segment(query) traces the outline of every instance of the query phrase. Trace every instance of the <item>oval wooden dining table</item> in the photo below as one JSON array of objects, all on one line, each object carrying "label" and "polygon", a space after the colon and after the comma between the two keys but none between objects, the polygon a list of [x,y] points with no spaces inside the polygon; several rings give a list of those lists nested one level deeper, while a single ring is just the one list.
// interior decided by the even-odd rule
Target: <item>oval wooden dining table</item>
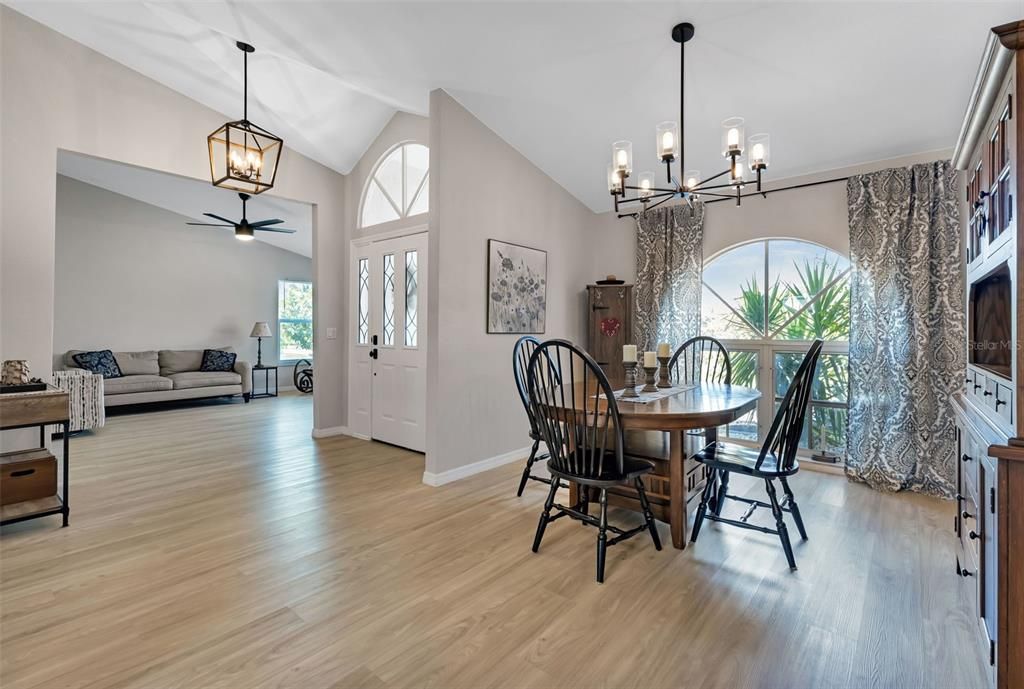
[{"label": "oval wooden dining table", "polygon": [[[626,454],[642,457],[654,463],[656,469],[645,478],[645,487],[655,517],[670,525],[673,546],[678,549],[685,548],[688,531],[688,515],[702,491],[707,480],[718,481],[714,472],[690,457],[710,443],[716,441],[718,428],[735,421],[756,408],[762,393],[754,389],[741,386],[717,384],[700,384],[689,389],[681,388],[675,394],[647,403],[636,403],[618,398],[619,417],[626,436]],[[608,503],[640,511],[639,500],[634,489],[623,485],[609,490]],[[578,486],[570,483],[570,504],[576,504]],[[578,384],[577,395],[583,395],[586,391]],[[603,402],[598,409],[607,408]],[[693,434],[700,429],[704,434]]]}]

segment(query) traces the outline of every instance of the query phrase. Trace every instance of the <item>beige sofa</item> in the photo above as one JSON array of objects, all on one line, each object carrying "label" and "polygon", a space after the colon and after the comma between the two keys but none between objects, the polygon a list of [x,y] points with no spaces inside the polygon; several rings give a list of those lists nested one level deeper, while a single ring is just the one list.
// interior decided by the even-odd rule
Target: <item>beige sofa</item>
[{"label": "beige sofa", "polygon": [[[121,377],[104,379],[104,407],[225,396],[242,395],[245,402],[249,402],[252,382],[251,365],[237,358],[233,371],[217,372],[200,372],[204,349],[194,350],[169,350],[113,353],[122,373]],[[71,350],[64,355],[63,364],[69,369],[79,368],[72,357],[83,350]],[[224,351],[234,352],[231,347],[219,347]]]}]

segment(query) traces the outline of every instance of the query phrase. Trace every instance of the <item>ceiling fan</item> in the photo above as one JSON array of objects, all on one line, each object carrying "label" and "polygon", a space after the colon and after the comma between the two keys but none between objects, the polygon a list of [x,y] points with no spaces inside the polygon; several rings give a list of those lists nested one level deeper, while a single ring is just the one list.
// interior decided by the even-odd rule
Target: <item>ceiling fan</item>
[{"label": "ceiling fan", "polygon": [[222,221],[224,224],[190,222],[185,224],[193,226],[224,227],[234,228],[236,238],[245,241],[251,241],[254,237],[254,231],[263,231],[293,234],[296,230],[277,227],[268,227],[285,222],[280,219],[271,219],[254,222],[249,222],[246,217],[246,202],[251,198],[249,194],[239,192],[238,197],[242,200],[242,217],[240,221],[234,221],[212,213],[203,213],[203,215]]}]

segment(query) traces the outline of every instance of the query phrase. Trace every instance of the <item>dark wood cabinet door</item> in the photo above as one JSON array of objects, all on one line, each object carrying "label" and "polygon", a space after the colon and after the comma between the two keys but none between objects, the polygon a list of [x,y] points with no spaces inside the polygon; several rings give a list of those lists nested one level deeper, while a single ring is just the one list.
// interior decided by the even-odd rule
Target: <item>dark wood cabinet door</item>
[{"label": "dark wood cabinet door", "polygon": [[632,314],[633,310],[632,285],[616,285],[612,286],[590,285],[588,289],[588,304],[589,320],[587,349],[611,380],[622,379],[622,349],[623,345],[632,343]]}]

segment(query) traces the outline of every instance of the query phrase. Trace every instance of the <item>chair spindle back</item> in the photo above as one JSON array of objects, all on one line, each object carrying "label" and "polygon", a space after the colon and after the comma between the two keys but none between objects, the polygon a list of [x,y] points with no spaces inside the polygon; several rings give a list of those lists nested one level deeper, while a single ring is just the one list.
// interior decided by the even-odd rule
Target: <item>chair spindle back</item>
[{"label": "chair spindle back", "polygon": [[523,336],[516,341],[513,350],[513,372],[516,386],[530,424],[531,434],[539,434],[539,429],[536,423],[530,402],[527,381],[527,375],[530,358],[541,342],[536,338],[531,336]]},{"label": "chair spindle back", "polygon": [[823,344],[823,340],[815,340],[812,344],[797,370],[775,417],[760,452],[755,468],[760,469],[767,454],[774,453],[780,470],[789,470],[793,466],[802,433],[805,418],[812,391],[815,371]]},{"label": "chair spindle back", "polygon": [[731,384],[731,362],[729,354],[721,342],[714,338],[706,336],[697,336],[686,341],[675,352],[669,364],[669,372],[671,381],[682,384],[710,383],[721,384]]},{"label": "chair spindle back", "polygon": [[621,473],[623,469],[623,436],[617,404],[607,377],[591,356],[570,342],[563,340],[549,340],[536,347],[530,359],[527,377],[529,398],[534,418],[550,454],[547,466],[565,473],[587,478],[595,478],[612,471]]}]

